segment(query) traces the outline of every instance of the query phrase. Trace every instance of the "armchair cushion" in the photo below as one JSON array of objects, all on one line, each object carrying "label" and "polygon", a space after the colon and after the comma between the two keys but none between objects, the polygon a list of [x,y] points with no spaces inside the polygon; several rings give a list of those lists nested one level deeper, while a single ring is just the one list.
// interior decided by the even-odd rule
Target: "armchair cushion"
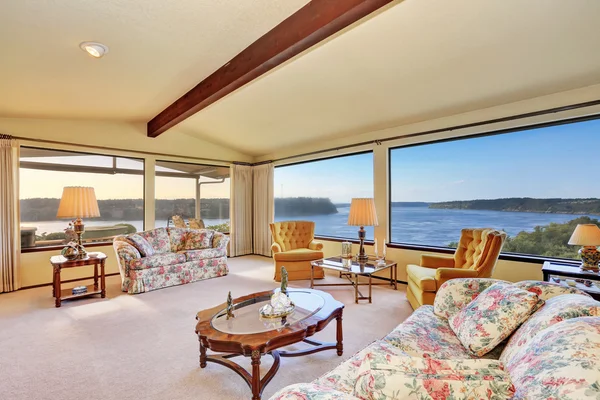
[{"label": "armchair cushion", "polygon": [[536,294],[518,288],[509,283],[498,282],[484,291],[466,307],[449,319],[450,326],[462,344],[474,355],[480,357],[491,351],[521,325],[543,302]]},{"label": "armchair cushion", "polygon": [[431,292],[435,292],[437,289],[437,284],[435,279],[436,273],[435,269],[409,264],[407,267],[407,271],[408,279],[414,282],[422,291]]},{"label": "armchair cushion", "polygon": [[478,272],[474,270],[451,268],[439,268],[435,270],[435,277],[438,288],[447,281],[452,279],[461,278],[476,278],[478,273]]},{"label": "armchair cushion", "polygon": [[455,264],[454,258],[452,256],[446,257],[448,256],[429,255],[425,254],[421,256],[420,266],[430,268],[441,268],[439,267],[448,268],[454,268]]},{"label": "armchair cushion", "polygon": [[324,257],[323,251],[318,251],[305,248],[299,248],[297,249],[291,250],[274,254],[274,259],[277,261],[311,261],[320,259]]}]

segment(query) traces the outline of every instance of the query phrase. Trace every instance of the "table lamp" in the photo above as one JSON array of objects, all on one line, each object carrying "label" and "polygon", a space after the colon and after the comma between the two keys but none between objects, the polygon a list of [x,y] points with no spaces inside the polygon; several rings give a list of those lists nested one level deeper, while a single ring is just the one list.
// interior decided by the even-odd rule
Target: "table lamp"
[{"label": "table lamp", "polygon": [[95,194],[94,188],[90,187],[64,187],[57,214],[57,218],[75,218],[74,225],[74,230],[78,238],[77,248],[78,252],[78,258],[84,258],[88,255],[83,246],[81,237],[84,232],[84,225],[81,218],[87,218],[100,217],[99,209]]},{"label": "table lamp", "polygon": [[594,224],[579,224],[574,231],[568,243],[570,245],[578,245],[583,246],[579,251],[582,261],[580,268],[583,270],[599,271],[600,253],[597,248],[600,244],[600,228]]},{"label": "table lamp", "polygon": [[350,210],[348,218],[348,225],[355,226],[361,226],[358,232],[358,236],[360,240],[360,249],[356,259],[360,263],[365,263],[368,261],[368,257],[365,253],[364,248],[364,240],[367,232],[364,230],[364,226],[378,226],[378,221],[375,206],[373,198],[353,198],[351,202]]}]

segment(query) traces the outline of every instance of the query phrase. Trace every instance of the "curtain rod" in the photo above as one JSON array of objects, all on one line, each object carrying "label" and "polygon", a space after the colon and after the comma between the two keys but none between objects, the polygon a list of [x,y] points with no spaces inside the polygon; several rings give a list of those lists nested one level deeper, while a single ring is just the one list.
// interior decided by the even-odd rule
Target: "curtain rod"
[{"label": "curtain rod", "polygon": [[580,103],[543,110],[520,114],[477,122],[435,129],[409,134],[401,135],[355,143],[301,154],[293,155],[271,160],[268,162],[275,162],[320,154],[373,144],[378,145],[384,142],[430,135],[438,133],[481,126],[527,118],[583,108],[600,105],[600,100],[592,101]]},{"label": "curtain rod", "polygon": [[2,136],[6,136],[13,139],[22,140],[39,143],[55,144],[73,146],[79,146],[91,149],[106,150],[113,151],[134,153],[136,154],[163,157],[173,157],[197,161],[218,162],[229,164],[235,163],[233,161],[227,160],[204,158],[172,154],[136,150],[122,149],[105,146],[91,145],[67,142],[39,139],[6,135],[0,135]]}]

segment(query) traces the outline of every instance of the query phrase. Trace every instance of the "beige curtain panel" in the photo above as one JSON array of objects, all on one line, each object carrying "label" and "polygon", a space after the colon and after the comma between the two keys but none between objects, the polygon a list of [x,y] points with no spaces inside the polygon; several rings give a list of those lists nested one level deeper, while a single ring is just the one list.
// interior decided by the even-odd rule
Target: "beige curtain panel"
[{"label": "beige curtain panel", "polygon": [[252,225],[252,215],[253,209],[252,204],[253,200],[252,189],[253,182],[251,166],[235,165],[231,165],[231,183],[230,218],[231,222],[230,239],[230,256],[239,256],[253,253],[252,236],[253,232]]},{"label": "beige curtain panel", "polygon": [[253,167],[253,194],[254,224],[253,223],[254,254],[258,254],[270,257],[272,240],[269,224],[274,221],[274,165],[270,163]]},{"label": "beige curtain panel", "polygon": [[18,142],[5,135],[0,135],[0,279],[0,293],[5,292],[10,292],[19,289],[20,245],[19,196],[19,147]]}]

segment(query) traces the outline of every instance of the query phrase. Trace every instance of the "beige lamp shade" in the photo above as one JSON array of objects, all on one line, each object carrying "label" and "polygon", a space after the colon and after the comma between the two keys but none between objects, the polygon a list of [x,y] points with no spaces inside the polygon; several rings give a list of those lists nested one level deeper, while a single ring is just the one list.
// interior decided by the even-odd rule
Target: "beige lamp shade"
[{"label": "beige lamp shade", "polygon": [[351,202],[350,210],[348,218],[348,225],[355,226],[378,226],[378,222],[377,215],[373,198],[353,198]]},{"label": "beige lamp shade", "polygon": [[597,225],[593,224],[579,224],[574,231],[568,243],[569,245],[592,246],[600,246],[600,229]]},{"label": "beige lamp shade", "polygon": [[94,188],[90,187],[64,187],[56,218],[83,218],[100,217],[99,209],[95,194]]}]

